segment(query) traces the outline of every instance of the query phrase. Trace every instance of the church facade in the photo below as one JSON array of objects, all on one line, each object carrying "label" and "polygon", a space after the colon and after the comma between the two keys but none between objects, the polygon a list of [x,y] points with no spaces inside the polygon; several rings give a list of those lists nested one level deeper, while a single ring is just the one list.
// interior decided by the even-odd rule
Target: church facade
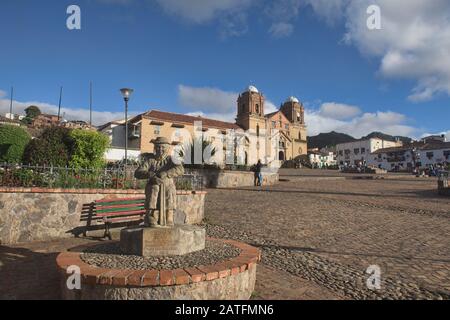
[{"label": "church facade", "polygon": [[[165,137],[173,142],[174,146],[186,144],[187,140],[195,141],[199,139],[209,141],[216,151],[214,163],[229,163],[229,159],[241,165],[251,165],[260,160],[266,164],[294,159],[299,156],[307,154],[307,132],[304,115],[304,106],[296,97],[289,97],[276,112],[265,114],[265,97],[256,87],[250,86],[237,98],[237,114],[235,123],[215,120],[207,118],[154,110],[138,115],[129,121],[128,134],[128,148],[139,153],[153,152],[152,140],[160,136]],[[113,128],[107,123],[98,129],[111,136],[112,148],[117,156],[124,144],[124,128],[123,123]]]}]

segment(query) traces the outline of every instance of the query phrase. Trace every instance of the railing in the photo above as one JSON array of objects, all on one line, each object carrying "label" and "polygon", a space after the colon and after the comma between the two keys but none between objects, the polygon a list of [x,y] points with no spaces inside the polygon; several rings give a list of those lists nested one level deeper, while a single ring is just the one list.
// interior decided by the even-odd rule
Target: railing
[{"label": "railing", "polygon": [[[66,167],[16,165],[4,163],[0,165],[0,187],[31,187],[52,188],[75,189],[144,189],[146,184],[146,180],[139,180],[134,177],[134,172],[138,166],[130,165],[126,166],[100,169],[82,169]],[[187,174],[175,179],[177,190],[187,190],[198,191],[203,190],[203,185],[202,176],[197,176],[193,174]]]}]

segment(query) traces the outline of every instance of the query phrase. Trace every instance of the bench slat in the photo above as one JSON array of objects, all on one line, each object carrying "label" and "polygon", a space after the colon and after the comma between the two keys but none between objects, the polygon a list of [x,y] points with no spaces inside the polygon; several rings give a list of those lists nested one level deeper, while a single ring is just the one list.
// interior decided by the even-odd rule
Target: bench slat
[{"label": "bench slat", "polygon": [[143,206],[134,206],[132,207],[121,208],[103,209],[99,209],[94,211],[98,214],[105,213],[123,212],[127,211],[131,211],[142,210],[146,208]]},{"label": "bench slat", "polygon": [[105,217],[120,216],[124,216],[141,215],[146,213],[146,210],[138,210],[134,211],[117,212],[109,213],[102,213],[95,215],[98,217]]},{"label": "bench slat", "polygon": [[110,199],[96,200],[95,202],[96,204],[111,203],[117,202],[132,201],[145,201],[145,198],[120,198],[116,199]]},{"label": "bench slat", "polygon": [[120,218],[116,218],[108,219],[108,222],[112,222],[110,223],[116,222],[120,222],[137,221],[142,220],[142,218],[140,217],[135,217],[130,219]]},{"label": "bench slat", "polygon": [[123,208],[141,207],[144,207],[144,203],[134,203],[132,204],[121,204],[105,206],[97,207],[96,209],[97,211],[110,209]]}]

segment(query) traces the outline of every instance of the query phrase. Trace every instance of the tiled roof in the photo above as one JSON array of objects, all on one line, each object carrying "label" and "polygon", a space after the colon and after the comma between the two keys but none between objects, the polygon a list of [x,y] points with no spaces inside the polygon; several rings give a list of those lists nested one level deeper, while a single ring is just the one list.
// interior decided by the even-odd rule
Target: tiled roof
[{"label": "tiled roof", "polygon": [[165,121],[177,123],[188,124],[194,125],[194,121],[202,121],[202,126],[207,127],[221,129],[242,129],[238,125],[233,123],[216,120],[206,118],[198,116],[199,117],[167,112],[156,110],[152,110],[142,115],[142,117]]},{"label": "tiled roof", "polygon": [[450,142],[439,142],[435,141],[430,143],[416,142],[403,146],[399,147],[394,147],[379,149],[373,152],[373,154],[387,153],[392,152],[398,152],[411,150],[414,148],[416,148],[420,150],[433,150],[450,149]]}]

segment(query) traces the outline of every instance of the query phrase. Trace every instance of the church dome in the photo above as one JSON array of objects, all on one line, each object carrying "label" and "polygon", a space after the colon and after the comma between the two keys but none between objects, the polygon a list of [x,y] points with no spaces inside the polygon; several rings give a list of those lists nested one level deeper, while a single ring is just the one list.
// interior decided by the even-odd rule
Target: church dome
[{"label": "church dome", "polygon": [[299,101],[296,97],[292,96],[290,97],[286,100],[286,102],[290,102],[299,103]]},{"label": "church dome", "polygon": [[251,85],[245,90],[246,92],[259,93],[258,89],[254,86],[252,85]]}]

